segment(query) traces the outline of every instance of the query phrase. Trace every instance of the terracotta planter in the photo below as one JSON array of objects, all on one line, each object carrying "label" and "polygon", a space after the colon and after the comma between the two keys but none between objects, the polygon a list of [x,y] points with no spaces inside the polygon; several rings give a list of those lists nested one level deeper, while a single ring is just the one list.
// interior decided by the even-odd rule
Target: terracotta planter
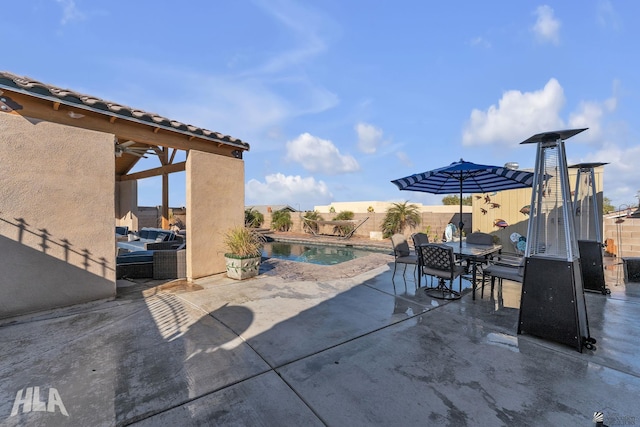
[{"label": "terracotta planter", "polygon": [[225,254],[227,276],[233,279],[242,280],[257,276],[259,272],[259,268],[261,260],[261,256],[253,257],[242,257],[231,254]]}]

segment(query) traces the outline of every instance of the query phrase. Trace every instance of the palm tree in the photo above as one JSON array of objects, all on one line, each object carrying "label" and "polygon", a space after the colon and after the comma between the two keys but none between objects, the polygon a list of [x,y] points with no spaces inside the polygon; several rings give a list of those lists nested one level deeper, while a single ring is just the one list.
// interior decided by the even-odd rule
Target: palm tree
[{"label": "palm tree", "polygon": [[271,228],[277,231],[288,231],[293,223],[291,219],[290,213],[287,209],[282,209],[272,213],[272,217]]},{"label": "palm tree", "polygon": [[254,208],[245,209],[245,226],[253,228],[259,228],[264,222],[264,216],[261,212]]},{"label": "palm tree", "polygon": [[[353,230],[354,226],[352,225],[341,225],[335,226],[333,232],[338,234],[342,236],[345,236]],[[354,213],[350,211],[340,211],[332,220],[352,220],[354,217]]]},{"label": "palm tree", "polygon": [[315,233],[319,233],[319,228],[318,224],[313,221],[324,221],[323,217],[321,216],[319,212],[314,210],[315,211],[309,211],[304,214],[304,218],[311,221],[304,221],[304,227],[305,231],[311,231]]},{"label": "palm tree", "polygon": [[603,213],[606,214],[610,213],[615,211],[615,207],[611,204],[611,200],[607,197],[604,197],[603,200]]},{"label": "palm tree", "polygon": [[421,222],[421,218],[418,206],[412,204],[408,204],[408,201],[400,203],[393,203],[392,205],[387,211],[381,227],[385,238],[387,238],[397,233],[403,233],[407,226],[414,227],[418,226]]}]

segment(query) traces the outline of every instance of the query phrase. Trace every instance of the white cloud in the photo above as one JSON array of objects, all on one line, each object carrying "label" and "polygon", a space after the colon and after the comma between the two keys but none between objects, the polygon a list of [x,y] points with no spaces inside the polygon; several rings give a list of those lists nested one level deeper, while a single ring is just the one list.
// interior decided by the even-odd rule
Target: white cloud
[{"label": "white cloud", "polygon": [[286,159],[299,163],[307,170],[313,172],[319,172],[332,175],[337,174],[354,172],[360,169],[358,162],[350,155],[343,155],[331,141],[322,139],[314,136],[308,133],[303,133],[294,140],[287,142],[287,154]]},{"label": "white cloud", "polygon": [[375,153],[382,142],[383,131],[370,124],[361,122],[356,125],[355,129],[358,135],[358,146],[359,150],[365,153],[371,154]]},{"label": "white cloud", "polygon": [[589,131],[585,133],[584,137],[589,141],[595,141],[599,140],[603,137],[602,124],[602,120],[605,113],[614,111],[617,104],[617,99],[613,97],[601,103],[585,101],[581,102],[578,108],[578,111],[571,113],[569,117],[569,128],[589,128]]},{"label": "white cloud", "polygon": [[604,28],[610,28],[617,31],[621,29],[620,18],[617,13],[614,9],[612,3],[607,0],[602,0],[598,2],[597,9],[597,19],[600,25]]},{"label": "white cloud", "polygon": [[637,193],[640,189],[640,168],[637,167],[637,159],[640,158],[640,147],[638,145],[626,148],[622,148],[614,144],[608,143],[603,146],[600,150],[587,156],[580,160],[580,162],[605,162],[610,164],[604,166],[604,196],[610,199],[615,208],[623,204],[634,205],[638,204]]},{"label": "white cloud", "polygon": [[[256,151],[273,149],[275,145],[282,146],[282,140],[273,134],[273,129],[283,128],[287,122],[301,116],[317,114],[335,107],[340,101],[336,94],[309,76],[306,70],[326,52],[330,39],[340,32],[338,26],[325,14],[302,3],[285,0],[257,0],[255,4],[263,9],[271,26],[284,34],[266,51],[252,55],[238,54],[228,59],[227,68],[214,68],[208,71],[196,70],[187,64],[166,63],[161,60],[150,62],[137,58],[126,58],[127,74],[143,76],[146,88],[155,87],[151,95],[136,93],[137,88],[126,90],[118,98],[138,108],[145,108],[139,101],[143,96],[148,100],[148,109],[169,117],[236,137],[250,142],[261,141],[251,147]],[[163,95],[166,81],[175,81],[174,89],[181,96],[168,98]],[[58,0],[73,4],[71,0]],[[122,60],[115,65],[120,67]]]},{"label": "white cloud", "polygon": [[321,33],[329,34],[339,31],[331,20],[319,10],[311,8],[307,4],[287,1],[268,0],[256,2],[291,34],[289,38],[291,45],[288,49],[270,55],[268,61],[260,66],[256,71],[260,73],[275,73],[288,70],[293,66],[309,61],[327,50],[327,45]]},{"label": "white cloud", "polygon": [[[332,108],[340,102],[335,94],[308,81],[286,81],[286,92],[295,93],[295,96],[285,96],[267,79],[235,77],[218,75],[205,75],[181,68],[155,67],[163,71],[154,73],[154,78],[159,79],[158,84],[168,79],[180,82],[179,91],[185,95],[179,100],[174,99],[169,102],[166,97],[148,100],[154,111],[171,118],[243,139],[250,143],[258,141],[262,144],[252,144],[252,150],[268,149],[266,138],[273,138],[281,145],[282,138],[273,130],[281,129],[286,122],[300,116],[315,114]],[[117,99],[135,98],[135,94],[128,93]],[[138,102],[135,106],[139,108],[145,108]],[[147,64],[140,67],[147,68]],[[279,87],[284,87],[282,82]]]},{"label": "white cloud", "polygon": [[[274,124],[278,123],[288,116],[292,106],[274,92],[257,81],[236,81],[232,79],[211,77],[213,78],[203,79],[201,89],[207,95],[202,98],[214,99],[215,103],[202,103],[202,110],[199,115],[209,117],[208,122],[231,124],[232,129],[223,132],[239,132],[242,127],[248,125],[256,129],[262,129],[269,128]],[[187,111],[190,117],[193,111]]]},{"label": "white cloud", "polygon": [[542,5],[537,8],[535,12],[537,16],[536,22],[533,26],[532,29],[537,39],[542,43],[549,42],[554,44],[558,44],[560,39],[559,33],[561,25],[560,21],[555,18],[553,9],[547,5]]},{"label": "white cloud", "polygon": [[58,4],[62,5],[63,11],[63,15],[61,20],[61,24],[64,25],[72,21],[76,21],[83,20],[85,16],[77,7],[74,0],[56,0]]},{"label": "white cloud", "polygon": [[463,145],[469,146],[476,145],[504,144],[509,145],[516,144],[532,135],[543,131],[559,129],[564,125],[559,116],[560,111],[565,101],[563,89],[557,80],[552,78],[547,83],[542,90],[531,92],[522,92],[515,90],[505,92],[499,101],[498,106],[492,105],[485,111],[474,109],[471,113],[470,119],[463,132]]},{"label": "white cloud", "polygon": [[564,128],[589,128],[588,132],[583,133],[576,141],[582,141],[594,144],[602,143],[606,133],[604,127],[606,117],[615,111],[618,103],[617,90],[618,82],[614,80],[613,95],[604,101],[581,101],[575,111],[571,112],[566,122],[560,116],[560,112],[565,100],[563,90],[559,83],[554,79],[550,79],[542,90],[531,92],[507,91],[498,103],[498,107],[492,105],[485,111],[474,109],[468,122],[463,131],[463,144],[469,146],[502,144],[511,145],[523,140],[536,133]]},{"label": "white cloud", "polygon": [[[601,136],[601,131],[599,123],[603,113],[601,106],[597,103],[584,101],[580,103],[578,111],[570,114],[569,121],[569,128],[589,128],[588,136],[591,138],[595,138]],[[594,127],[594,123],[598,123],[598,125]]]},{"label": "white cloud", "polygon": [[400,161],[402,164],[408,167],[412,167],[413,166],[413,162],[411,158],[406,152],[402,151],[398,151],[397,153],[396,151],[396,156]]},{"label": "white cloud", "polygon": [[286,176],[280,173],[266,176],[264,182],[252,179],[247,182],[245,188],[247,205],[280,204],[287,204],[293,207],[301,207],[302,210],[309,206],[329,203],[334,199],[326,184],[322,181],[316,181],[314,177]]},{"label": "white cloud", "polygon": [[486,39],[480,36],[479,36],[470,40],[469,44],[473,47],[491,48],[491,43]]}]

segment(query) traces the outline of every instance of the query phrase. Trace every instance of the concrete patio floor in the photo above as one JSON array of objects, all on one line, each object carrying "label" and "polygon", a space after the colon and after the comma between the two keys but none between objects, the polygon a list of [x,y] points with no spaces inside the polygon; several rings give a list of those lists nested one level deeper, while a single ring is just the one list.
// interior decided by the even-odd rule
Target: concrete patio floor
[{"label": "concrete patio floor", "polygon": [[640,284],[623,284],[621,266],[608,265],[605,276],[612,295],[585,293],[591,336],[597,339],[597,350],[584,352],[526,335],[516,335],[521,285],[505,281],[502,290],[473,301],[468,291],[460,300],[449,302],[431,299],[421,290],[416,291],[410,272],[391,283],[392,257],[386,263],[350,278],[311,281],[284,279],[267,271],[254,280],[236,282],[219,275],[192,283],[120,282],[117,300],[60,310],[0,325],[0,424],[4,426],[222,425],[273,426],[410,426],[417,425],[484,426],[590,426],[595,411],[603,411],[605,425],[640,425],[640,356]]}]

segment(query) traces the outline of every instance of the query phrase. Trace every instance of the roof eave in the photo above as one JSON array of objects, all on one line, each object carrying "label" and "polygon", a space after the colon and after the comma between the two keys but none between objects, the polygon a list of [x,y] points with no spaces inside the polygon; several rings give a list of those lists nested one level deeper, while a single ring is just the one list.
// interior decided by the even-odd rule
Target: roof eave
[{"label": "roof eave", "polygon": [[[91,112],[105,116],[149,126],[153,128],[161,129],[166,131],[225,145],[246,151],[250,151],[250,144],[240,140],[236,141],[231,141],[209,136],[203,133],[195,132],[171,126],[167,126],[162,124],[147,120],[143,120],[135,117],[117,113],[107,110],[92,107],[84,103],[71,102],[60,97],[45,94],[35,91],[31,91],[19,86],[7,73],[0,73],[0,89],[5,90],[40,99],[78,109]],[[126,108],[134,115],[136,110],[129,107],[122,107]],[[54,87],[37,82],[40,85],[45,88],[52,88]],[[9,85],[1,81],[6,80],[12,81],[13,85]],[[200,128],[196,128],[203,132],[214,132]],[[151,113],[144,112],[147,116],[152,117]],[[189,127],[190,125],[179,123],[185,127]],[[99,100],[107,105],[107,101]],[[0,90],[0,96],[2,91]]]}]

